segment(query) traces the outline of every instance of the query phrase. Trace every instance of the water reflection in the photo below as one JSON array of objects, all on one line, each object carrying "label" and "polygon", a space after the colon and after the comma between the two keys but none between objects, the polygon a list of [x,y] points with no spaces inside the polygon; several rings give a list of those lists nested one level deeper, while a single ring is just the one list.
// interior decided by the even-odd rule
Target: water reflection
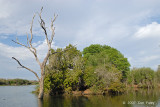
[{"label": "water reflection", "polygon": [[79,96],[45,96],[44,100],[42,102],[40,99],[38,103],[39,107],[154,107],[158,106],[160,102],[158,102],[160,98],[160,90],[156,89],[152,90],[154,89],[147,90],[141,89],[137,89],[139,90],[127,90],[126,94],[114,96],[108,95],[103,96],[101,95],[97,95]]},{"label": "water reflection", "polygon": [[43,107],[43,100],[42,99],[38,99],[38,107]]},{"label": "water reflection", "polygon": [[[115,96],[107,95],[103,96],[101,95],[97,95],[79,96],[46,96],[45,95],[44,100],[39,100],[36,95],[31,93],[34,89],[35,91],[35,86],[1,86],[0,89],[0,107],[160,107],[160,89],[146,89],[148,90],[141,89],[127,90],[125,94]],[[151,102],[150,104],[148,103]],[[153,102],[154,104],[151,103]]]}]

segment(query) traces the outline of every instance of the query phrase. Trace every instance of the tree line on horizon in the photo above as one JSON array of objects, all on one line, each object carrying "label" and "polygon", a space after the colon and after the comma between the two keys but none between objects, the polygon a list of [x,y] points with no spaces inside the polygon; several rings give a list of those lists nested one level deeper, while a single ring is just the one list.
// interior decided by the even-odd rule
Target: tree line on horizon
[{"label": "tree line on horizon", "polygon": [[38,84],[38,81],[34,80],[18,79],[19,78],[15,79],[6,79],[0,78],[0,85],[34,85]]}]

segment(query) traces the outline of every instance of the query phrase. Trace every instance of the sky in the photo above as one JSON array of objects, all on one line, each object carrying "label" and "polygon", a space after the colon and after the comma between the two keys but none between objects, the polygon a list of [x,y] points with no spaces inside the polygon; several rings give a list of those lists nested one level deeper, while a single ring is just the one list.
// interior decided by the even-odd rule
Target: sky
[{"label": "sky", "polygon": [[17,37],[20,42],[26,44],[27,39],[26,34],[30,34],[30,27],[33,15],[36,14],[36,16],[33,25],[33,46],[35,46],[38,52],[38,56],[41,62],[42,61],[47,51],[47,47],[44,34],[42,30],[39,25],[39,18],[36,12],[40,12],[41,7],[43,6],[42,18],[43,18],[45,22],[47,27],[48,35],[51,35],[50,24],[51,24],[51,20],[54,16],[54,14],[58,14],[57,20],[54,24],[55,28],[56,27],[54,40],[53,41],[52,48],[63,48],[69,44],[76,45],[77,49],[82,50],[89,45],[94,44],[108,45],[117,49],[128,59],[131,65],[131,68],[136,67],[149,67],[155,70],[157,70],[158,65],[160,65],[160,0],[0,0],[0,78],[10,79],[11,78],[21,78],[26,79],[35,80],[36,78],[34,74],[20,67],[16,61],[10,57],[15,57],[24,65],[34,70],[35,72],[40,73],[39,67],[34,57],[30,51],[24,47],[22,47],[12,42],[12,40],[16,40]]}]

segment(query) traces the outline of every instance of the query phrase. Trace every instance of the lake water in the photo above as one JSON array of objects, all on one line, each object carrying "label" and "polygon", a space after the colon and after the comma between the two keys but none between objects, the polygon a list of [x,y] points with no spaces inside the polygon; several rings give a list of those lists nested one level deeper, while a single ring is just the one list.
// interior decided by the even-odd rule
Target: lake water
[{"label": "lake water", "polygon": [[33,85],[29,86],[0,86],[0,107],[160,107],[160,89],[148,90],[134,90],[126,92],[126,94],[116,96],[106,95],[104,96],[100,95],[80,96],[52,96],[45,97],[43,101],[39,100],[38,100],[36,95],[31,93],[31,92],[35,90],[35,86]]}]

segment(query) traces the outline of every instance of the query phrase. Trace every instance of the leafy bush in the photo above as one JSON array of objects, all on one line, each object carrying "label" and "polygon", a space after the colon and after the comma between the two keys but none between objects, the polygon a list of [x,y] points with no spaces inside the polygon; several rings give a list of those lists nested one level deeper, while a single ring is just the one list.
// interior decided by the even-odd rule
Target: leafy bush
[{"label": "leafy bush", "polygon": [[87,62],[86,61],[86,65],[91,66],[95,66],[93,67],[100,65],[104,64],[102,65],[104,65],[108,63],[111,64],[112,64],[120,71],[121,71],[123,75],[122,74],[123,78],[126,78],[126,73],[130,70],[129,66],[130,68],[130,65],[127,59],[127,58],[124,57],[123,54],[122,54],[116,49],[109,46],[103,45],[104,46],[97,44],[93,45],[89,45],[91,46],[84,48],[83,52],[84,58],[85,58]]},{"label": "leafy bush", "polygon": [[76,49],[77,48],[69,44],[64,50],[60,49],[55,50],[57,51],[52,50],[52,53],[56,52],[56,54],[51,55],[49,59],[49,63],[46,68],[46,76],[44,82],[45,80],[45,92],[51,93],[55,93],[59,92],[61,93],[65,91],[66,92],[70,93],[70,91],[75,90],[80,90],[80,89],[82,86],[82,78],[84,66],[83,61],[82,55],[80,51]]},{"label": "leafy bush", "polygon": [[[86,61],[85,69],[84,74],[84,81],[86,86],[92,89],[97,90],[102,90],[102,91],[109,88],[115,90],[119,91],[124,90],[119,88],[118,89],[118,84],[115,85],[117,85],[115,88],[114,85],[110,85],[112,84],[119,83],[120,86],[122,82],[121,82],[125,77],[126,79],[126,74],[129,70],[129,67],[130,65],[126,58],[117,50],[116,49],[109,46],[103,45],[105,46],[100,45],[96,44],[98,45],[91,45],[88,47],[84,48],[83,53],[84,57]],[[122,88],[124,88],[123,86]]]},{"label": "leafy bush", "polygon": [[154,77],[155,73],[154,70],[150,69],[152,68],[148,68],[142,67],[144,68],[134,68],[128,73],[128,77],[127,80],[129,84],[132,83],[136,85],[138,85],[138,87],[144,87],[142,88],[149,87],[153,87],[154,83]]},{"label": "leafy bush", "polygon": [[71,91],[80,90],[90,89],[98,92],[102,92],[107,89],[109,88],[112,90],[117,91],[121,91],[123,87],[120,86],[123,78],[126,78],[125,75],[128,70],[130,65],[126,58],[117,50],[109,46],[103,45],[105,46],[99,45],[92,45],[83,49],[83,56],[82,58],[82,53],[73,46],[69,45],[64,49],[51,50],[54,54],[50,56],[49,61],[49,63],[46,68],[46,76],[44,82],[45,80],[45,92],[48,93],[54,93],[65,92],[70,93]]}]

